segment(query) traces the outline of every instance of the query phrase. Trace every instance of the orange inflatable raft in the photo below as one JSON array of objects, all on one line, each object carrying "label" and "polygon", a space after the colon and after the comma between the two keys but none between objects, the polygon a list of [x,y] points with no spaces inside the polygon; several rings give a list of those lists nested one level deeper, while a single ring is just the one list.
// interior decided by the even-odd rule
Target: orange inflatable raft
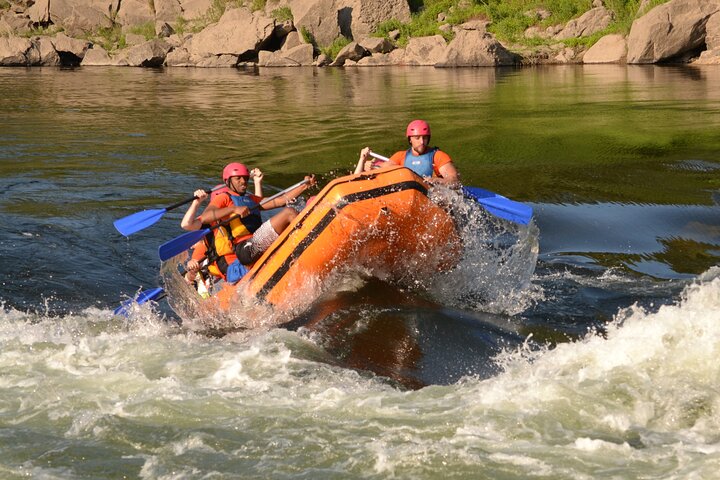
[{"label": "orange inflatable raft", "polygon": [[252,296],[281,310],[289,310],[300,304],[310,303],[321,293],[322,282],[339,269],[352,265],[372,274],[376,271],[383,279],[410,278],[415,275],[431,275],[440,270],[451,268],[457,260],[461,242],[450,214],[428,198],[428,185],[408,168],[393,166],[359,174],[342,177],[331,182],[305,207],[237,285],[227,285],[216,295],[222,308],[230,308],[236,294]]}]

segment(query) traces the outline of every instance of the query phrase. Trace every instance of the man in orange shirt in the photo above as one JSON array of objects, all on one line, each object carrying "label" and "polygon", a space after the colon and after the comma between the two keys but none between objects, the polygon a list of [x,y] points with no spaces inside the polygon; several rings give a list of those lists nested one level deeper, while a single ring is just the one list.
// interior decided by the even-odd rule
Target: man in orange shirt
[{"label": "man in orange shirt", "polygon": [[[249,265],[256,261],[297,215],[297,210],[285,206],[309,187],[315,185],[314,175],[306,176],[307,183],[300,185],[282,196],[261,204],[262,198],[248,193],[247,189],[250,173],[245,165],[235,162],[227,165],[223,171],[223,180],[229,190],[213,197],[201,215],[193,223],[208,225],[222,222],[221,226],[214,230],[214,245],[215,253],[223,261],[217,260],[221,271],[227,270],[227,280],[231,283],[239,279],[238,274],[230,275],[230,267],[234,265],[233,272],[238,268],[242,271],[241,265]],[[259,212],[280,207],[286,207],[263,223]]]},{"label": "man in orange shirt", "polygon": [[[414,120],[407,125],[406,134],[410,147],[406,150],[397,152],[388,160],[394,164],[404,166],[412,170],[417,174],[431,182],[452,185],[459,183],[459,174],[448,154],[435,147],[429,147],[431,135],[429,124],[423,120]],[[356,173],[373,168],[373,163],[370,159],[370,147],[365,147],[361,151]]]}]

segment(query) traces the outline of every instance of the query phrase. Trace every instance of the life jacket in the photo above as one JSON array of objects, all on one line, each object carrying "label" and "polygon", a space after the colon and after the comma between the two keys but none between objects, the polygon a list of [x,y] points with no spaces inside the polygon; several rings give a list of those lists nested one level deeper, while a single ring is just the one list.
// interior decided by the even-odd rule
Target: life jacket
[{"label": "life jacket", "polygon": [[412,154],[412,150],[410,147],[406,152],[403,166],[413,171],[421,177],[432,177],[434,170],[434,157],[435,153],[438,149],[437,147],[433,147],[423,154],[418,156]]},{"label": "life jacket", "polygon": [[[203,292],[200,291],[203,285],[205,288],[205,293],[208,293],[208,283],[211,287],[215,282],[205,276],[206,274],[220,278],[225,281],[232,284],[238,281],[248,272],[248,268],[239,261],[234,253],[222,256],[217,254],[214,244],[214,234],[208,233],[202,241],[202,248],[195,247],[192,258],[204,264],[198,273],[199,280],[195,280],[198,287],[198,291],[203,297]],[[241,241],[249,237],[241,237]]]},{"label": "life jacket", "polygon": [[250,211],[249,215],[243,218],[237,217],[232,218],[227,224],[219,226],[215,229],[214,240],[214,249],[218,256],[225,257],[228,265],[235,261],[234,246],[243,241],[251,237],[254,232],[261,226],[262,220],[260,213],[259,204],[247,195],[234,195],[227,193],[234,205],[248,207]]}]

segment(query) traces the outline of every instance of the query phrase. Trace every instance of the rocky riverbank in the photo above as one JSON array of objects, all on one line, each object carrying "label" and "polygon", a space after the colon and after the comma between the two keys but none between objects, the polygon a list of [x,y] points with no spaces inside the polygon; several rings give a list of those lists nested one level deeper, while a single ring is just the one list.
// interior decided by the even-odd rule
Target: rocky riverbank
[{"label": "rocky riverbank", "polygon": [[[545,26],[553,12],[540,8],[525,12],[532,24],[522,33],[526,42],[499,41],[489,28],[493,20],[480,15],[458,23],[452,23],[453,10],[473,6],[468,0],[461,0],[437,15],[436,34],[402,38],[402,27],[411,23],[413,18],[408,0],[0,0],[0,66],[88,66],[93,65],[159,67],[311,66],[345,66],[424,65],[442,67],[468,67],[555,63],[679,63],[720,64],[720,0],[673,0],[657,5],[658,1],[648,0],[641,2],[628,33],[602,34],[610,29],[616,13],[600,0],[594,0],[590,9],[564,23]],[[379,36],[378,30],[392,22],[400,27]]]}]

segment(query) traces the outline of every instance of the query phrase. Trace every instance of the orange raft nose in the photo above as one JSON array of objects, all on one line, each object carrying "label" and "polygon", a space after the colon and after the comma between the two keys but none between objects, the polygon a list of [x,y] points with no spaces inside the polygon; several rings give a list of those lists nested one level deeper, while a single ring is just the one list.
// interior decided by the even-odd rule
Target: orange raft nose
[{"label": "orange raft nose", "polygon": [[[240,293],[253,296],[282,310],[290,309],[301,303],[308,303],[320,294],[322,281],[337,269],[352,265],[371,273],[376,272],[383,278],[396,279],[431,275],[454,266],[459,256],[461,242],[451,216],[428,198],[426,183],[406,167],[393,166],[373,171],[339,178],[327,185],[307,206],[255,264],[236,287]],[[218,296],[229,301],[235,289],[229,286]]]}]

